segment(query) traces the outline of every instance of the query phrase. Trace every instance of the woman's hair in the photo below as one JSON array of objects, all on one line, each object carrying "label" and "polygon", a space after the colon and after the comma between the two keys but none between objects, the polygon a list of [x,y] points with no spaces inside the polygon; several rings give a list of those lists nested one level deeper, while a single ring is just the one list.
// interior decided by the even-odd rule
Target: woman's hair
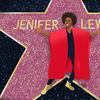
[{"label": "woman's hair", "polygon": [[77,18],[75,14],[70,12],[65,12],[62,16],[62,21],[64,25],[65,23],[65,19],[68,17],[72,19],[72,25],[75,25],[77,21]]}]

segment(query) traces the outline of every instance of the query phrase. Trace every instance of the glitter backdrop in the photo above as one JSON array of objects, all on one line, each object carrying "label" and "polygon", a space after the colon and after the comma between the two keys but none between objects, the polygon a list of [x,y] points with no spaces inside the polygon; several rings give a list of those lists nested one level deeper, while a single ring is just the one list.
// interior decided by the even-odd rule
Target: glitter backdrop
[{"label": "glitter backdrop", "polygon": [[[81,2],[81,0],[53,0],[46,14],[4,14],[0,14],[0,28],[23,44],[28,48],[19,65],[16,71],[6,89],[2,97],[5,99],[16,100],[31,100],[41,92],[47,81],[47,76],[49,60],[49,45],[48,38],[44,37],[33,30],[29,29],[28,31],[27,29],[21,30],[16,30],[12,28],[16,25],[16,22],[20,19],[38,19],[45,19],[43,20],[51,19],[55,19],[59,21],[59,28],[62,27],[61,16],[64,12],[70,11],[75,13],[76,14],[78,18],[77,27],[80,27],[81,19],[82,18],[85,20],[89,18],[93,18],[99,19],[100,17],[100,15],[92,14],[87,14]],[[98,36],[91,42],[90,57],[90,65],[91,75],[91,79],[87,81],[79,81],[80,83],[85,82],[86,86],[87,84],[86,88],[99,97],[100,97],[100,67],[99,69],[100,63],[100,36]],[[96,30],[86,30],[91,32]]]}]

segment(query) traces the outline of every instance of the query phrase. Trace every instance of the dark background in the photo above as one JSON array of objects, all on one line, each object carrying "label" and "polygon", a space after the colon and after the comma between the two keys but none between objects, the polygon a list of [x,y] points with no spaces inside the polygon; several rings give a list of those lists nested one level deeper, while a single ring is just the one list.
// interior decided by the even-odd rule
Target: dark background
[{"label": "dark background", "polygon": [[46,9],[50,1],[51,0],[0,0],[0,12],[44,12]]},{"label": "dark background", "polygon": [[16,66],[23,53],[25,49],[26,48],[22,46],[18,43],[12,39],[2,32],[0,30],[0,94],[1,94],[10,77]]},{"label": "dark background", "polygon": [[100,12],[100,0],[82,0],[84,3],[89,13],[90,12]]}]

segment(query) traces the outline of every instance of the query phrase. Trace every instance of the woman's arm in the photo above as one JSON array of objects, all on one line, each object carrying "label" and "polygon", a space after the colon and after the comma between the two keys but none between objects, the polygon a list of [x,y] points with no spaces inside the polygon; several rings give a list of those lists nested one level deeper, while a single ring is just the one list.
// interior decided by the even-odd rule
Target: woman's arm
[{"label": "woman's arm", "polygon": [[41,34],[46,37],[49,37],[50,33],[46,31],[43,31],[42,28],[38,28],[37,30],[36,28],[36,32],[40,33]]},{"label": "woman's arm", "polygon": [[95,32],[92,32],[90,33],[91,39],[94,39],[99,33],[100,35],[100,29]]}]

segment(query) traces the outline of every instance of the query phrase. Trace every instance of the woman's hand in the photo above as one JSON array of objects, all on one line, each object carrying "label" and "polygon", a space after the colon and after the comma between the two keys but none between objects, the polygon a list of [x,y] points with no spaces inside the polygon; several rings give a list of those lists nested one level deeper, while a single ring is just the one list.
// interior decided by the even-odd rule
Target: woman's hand
[{"label": "woman's hand", "polygon": [[42,28],[37,28],[34,30],[38,33],[42,33],[43,32]]},{"label": "woman's hand", "polygon": [[35,29],[35,31],[47,37],[48,37],[50,33],[46,31],[42,31],[44,30],[42,28],[39,28]]},{"label": "woman's hand", "polygon": [[92,39],[93,39],[98,35],[100,35],[100,29],[99,29],[95,32],[90,33]]},{"label": "woman's hand", "polygon": [[96,32],[97,35],[100,34],[100,30],[99,28]]}]

